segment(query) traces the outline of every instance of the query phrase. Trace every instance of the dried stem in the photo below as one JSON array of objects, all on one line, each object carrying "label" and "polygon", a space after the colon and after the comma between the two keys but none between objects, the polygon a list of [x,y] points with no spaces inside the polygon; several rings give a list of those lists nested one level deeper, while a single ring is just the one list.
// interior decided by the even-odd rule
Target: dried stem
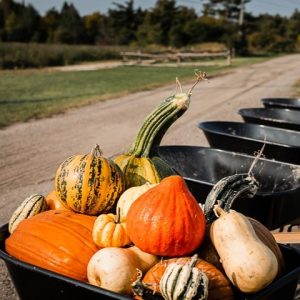
[{"label": "dried stem", "polygon": [[257,154],[249,169],[248,174],[250,176],[255,165],[259,159],[262,155],[265,147],[266,146],[265,142],[262,147]]},{"label": "dried stem", "polygon": [[190,95],[195,87],[198,83],[199,82],[203,80],[208,80],[206,76],[208,75],[204,72],[198,71],[196,70],[195,72],[196,80],[195,82],[188,92],[188,95]]},{"label": "dried stem", "polygon": [[103,153],[102,152],[99,145],[97,143],[93,149],[92,148],[91,155],[94,156],[102,156]]},{"label": "dried stem", "polygon": [[180,93],[184,92],[182,91],[182,87],[180,82],[177,76],[176,79],[176,94],[177,94],[179,89]]}]

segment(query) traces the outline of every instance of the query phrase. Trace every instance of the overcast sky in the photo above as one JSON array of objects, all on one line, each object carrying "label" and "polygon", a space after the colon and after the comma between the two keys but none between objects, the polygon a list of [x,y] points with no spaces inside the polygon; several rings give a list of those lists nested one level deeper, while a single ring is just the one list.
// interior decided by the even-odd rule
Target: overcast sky
[{"label": "overcast sky", "polygon": [[[300,10],[300,0],[251,0],[251,2],[246,5],[246,10],[256,15],[261,13],[278,14],[286,16],[290,16],[294,11],[296,9]],[[114,7],[113,2],[123,4],[127,2],[126,0],[116,0],[112,1],[104,0],[75,0],[73,1],[65,1],[69,3],[73,3],[81,15],[86,15],[96,11],[99,11],[103,13],[106,13],[108,9]],[[53,7],[57,8],[57,10],[60,10],[64,1],[62,0],[53,0],[49,1],[41,0],[18,0],[18,2],[24,2],[27,4],[31,3],[42,15],[49,9]],[[202,0],[177,0],[177,5],[183,5],[193,7],[197,13],[201,13],[201,3],[206,2]],[[135,7],[150,8],[154,6],[157,0],[134,0]]]}]

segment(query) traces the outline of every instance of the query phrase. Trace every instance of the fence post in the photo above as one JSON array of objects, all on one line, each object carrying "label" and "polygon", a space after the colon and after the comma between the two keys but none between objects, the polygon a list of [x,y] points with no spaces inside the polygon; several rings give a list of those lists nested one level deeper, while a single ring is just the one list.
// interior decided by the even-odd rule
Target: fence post
[{"label": "fence post", "polygon": [[227,52],[227,64],[229,67],[232,63],[232,55],[231,50],[230,48]]}]

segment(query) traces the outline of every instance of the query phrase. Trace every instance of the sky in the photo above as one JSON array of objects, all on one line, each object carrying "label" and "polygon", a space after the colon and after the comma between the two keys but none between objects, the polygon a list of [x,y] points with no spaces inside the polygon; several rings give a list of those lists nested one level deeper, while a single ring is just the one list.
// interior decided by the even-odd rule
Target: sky
[{"label": "sky", "polygon": [[[300,0],[250,0],[252,1],[246,4],[246,11],[250,12],[256,15],[261,13],[278,14],[285,16],[290,16],[294,11],[296,9],[300,10]],[[73,3],[79,12],[81,16],[87,15],[93,13],[91,12],[99,11],[105,14],[109,8],[114,8],[113,2],[123,4],[127,2],[126,0],[116,0],[112,1],[104,0],[78,0],[68,1],[65,2]],[[50,8],[54,7],[58,10],[60,10],[64,1],[65,0],[53,0],[49,1],[41,0],[19,0],[16,2],[23,2],[26,4],[32,4],[42,15]],[[205,2],[205,0],[176,0],[177,5],[183,5],[194,8],[197,13],[201,14],[201,3]],[[135,8],[142,7],[140,8],[147,9],[155,6],[156,0],[134,0],[134,4]]]}]

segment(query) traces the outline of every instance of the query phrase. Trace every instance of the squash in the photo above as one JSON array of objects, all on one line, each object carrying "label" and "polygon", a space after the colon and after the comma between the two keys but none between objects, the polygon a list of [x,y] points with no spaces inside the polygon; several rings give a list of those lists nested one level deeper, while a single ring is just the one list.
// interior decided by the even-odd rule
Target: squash
[{"label": "squash", "polygon": [[57,197],[55,190],[52,190],[46,197],[45,196],[48,207],[48,209],[53,210],[70,210],[70,209],[63,205],[63,204]]},{"label": "squash", "polygon": [[143,251],[156,255],[165,256],[181,256],[189,254],[199,247],[203,239],[205,231],[205,218],[201,208],[189,190],[183,178],[178,175],[173,175],[165,178],[157,185],[140,196],[131,206],[128,212],[126,219],[128,234],[132,242]]},{"label": "squash", "polygon": [[131,242],[127,234],[126,224],[124,221],[120,221],[120,209],[118,209],[117,215],[111,214],[102,214],[98,216],[94,224],[92,233],[94,242],[100,247],[122,247],[127,245]]},{"label": "squash", "polygon": [[273,252],[276,257],[278,264],[278,272],[277,276],[281,275],[284,272],[285,268],[285,264],[283,256],[279,246],[276,241],[273,235],[269,230],[268,228],[258,221],[252,218],[248,217],[249,220],[258,238]]},{"label": "squash", "polygon": [[252,293],[257,292],[264,288],[274,280],[278,272],[278,262],[275,255],[257,236],[249,220],[244,215],[233,210],[226,212],[220,207],[216,205],[215,210],[218,219],[211,224],[210,231],[210,237],[219,255],[226,274],[230,281],[241,291],[245,293]]},{"label": "squash", "polygon": [[99,250],[92,240],[92,229],[95,221],[95,217],[75,213],[70,211],[54,210],[48,210],[30,218],[22,221],[16,229],[5,242],[5,249],[7,253],[22,261],[78,280],[83,281],[87,281],[87,265],[92,255]]},{"label": "squash", "polygon": [[[225,275],[219,270],[215,267],[209,263],[202,259],[198,258],[195,267],[205,274],[208,279],[208,300],[234,300],[234,295],[233,290],[229,281]],[[165,273],[168,266],[173,263],[184,265],[192,259],[191,257],[181,257],[179,258],[173,258],[162,260],[149,269],[144,276],[142,281],[144,288],[146,287],[152,290],[152,294],[159,295],[160,293],[160,282]]]},{"label": "squash", "polygon": [[204,213],[208,224],[217,219],[214,211],[214,206],[217,204],[226,211],[230,211],[229,210],[236,199],[243,196],[243,197],[252,198],[256,193],[258,189],[258,183],[254,177],[251,173],[244,174],[236,174],[229,176],[225,177],[220,180],[215,184],[210,192],[207,197],[204,204]]},{"label": "squash", "polygon": [[[285,264],[283,256],[279,246],[276,241],[272,233],[262,224],[258,221],[252,218],[248,217],[249,220],[257,236],[266,246],[270,248],[275,255],[279,266],[278,272],[278,276],[284,272],[285,268]],[[207,232],[205,236],[204,240],[201,246],[197,251],[197,254],[203,259],[212,264],[224,273],[224,270],[220,261],[220,258],[215,248],[210,239],[209,232],[209,225],[207,228]]]},{"label": "squash", "polygon": [[44,196],[43,195],[33,194],[26,198],[18,207],[13,213],[9,221],[8,226],[8,231],[11,233],[15,232],[14,231],[22,220],[29,218],[35,215],[47,210],[48,208],[46,200]]},{"label": "squash", "polygon": [[119,208],[120,210],[120,216],[121,220],[126,220],[126,217],[129,209],[133,202],[141,195],[148,190],[156,185],[157,184],[151,184],[147,182],[146,183],[140,186],[138,186],[132,187],[124,191],[120,197],[117,203],[117,212]]},{"label": "squash", "polygon": [[127,153],[118,156],[114,160],[120,167],[124,173],[127,189],[133,186],[140,186],[147,182],[154,183],[158,183],[165,177],[176,174],[176,172],[165,162],[158,156],[155,149],[160,143],[165,133],[172,124],[188,109],[192,90],[196,83],[204,78],[205,74],[198,74],[197,81],[187,94],[181,92],[169,97],[159,104],[149,116],[144,121],[137,134],[132,146]]},{"label": "squash", "polygon": [[138,274],[137,268],[140,272],[145,272],[158,262],[158,257],[144,252],[135,246],[128,248],[123,248],[113,247],[103,248],[93,255],[88,264],[87,271],[89,283],[114,292],[129,295],[133,294],[132,293],[131,283],[135,281]]},{"label": "squash", "polygon": [[160,281],[160,291],[164,299],[169,300],[178,300],[182,299],[189,300],[206,300],[208,296],[208,286],[209,280],[205,273],[196,268],[195,265],[197,262],[199,256],[195,255],[190,259],[192,260],[182,265],[175,262],[168,265]]},{"label": "squash", "polygon": [[108,212],[112,208],[116,201],[124,190],[124,178],[121,170],[113,161],[102,156],[102,154],[98,145],[97,144],[90,154],[84,155],[75,155],[65,160],[59,167],[56,173],[55,180],[55,188],[57,196],[63,203],[66,206],[72,209],[73,211],[85,214],[95,215]]}]

